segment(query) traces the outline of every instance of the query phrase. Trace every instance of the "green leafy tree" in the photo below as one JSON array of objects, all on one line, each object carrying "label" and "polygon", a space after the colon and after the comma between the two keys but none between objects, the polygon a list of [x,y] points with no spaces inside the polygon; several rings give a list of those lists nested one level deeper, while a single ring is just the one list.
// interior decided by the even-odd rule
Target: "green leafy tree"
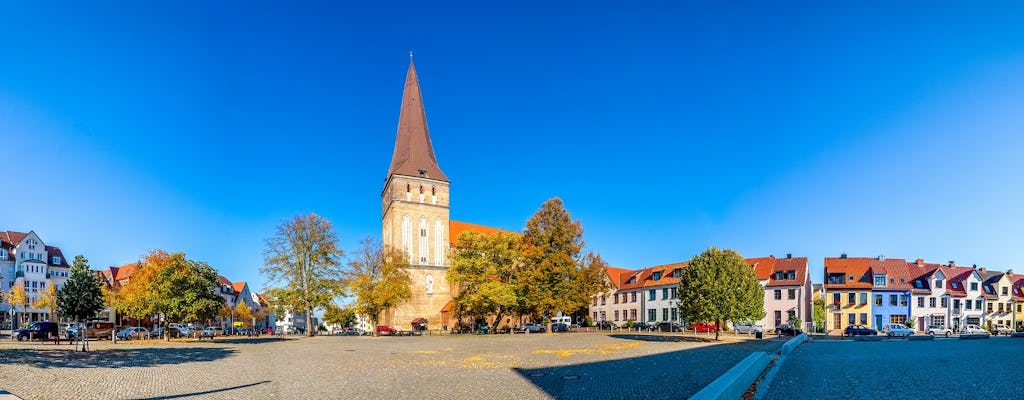
[{"label": "green leafy tree", "polygon": [[[284,307],[304,312],[306,316],[306,327],[312,327],[313,309],[325,307],[333,302],[337,296],[343,295],[341,281],[343,270],[339,259],[345,254],[338,246],[337,236],[328,220],[315,214],[298,216],[279,225],[274,236],[266,240],[264,253],[264,266],[259,271],[267,275],[273,297],[277,303]],[[315,335],[314,329],[307,329],[307,335],[311,336]]]},{"label": "green leafy tree", "polygon": [[521,249],[519,236],[511,233],[480,234],[472,231],[466,231],[459,235],[458,240],[459,246],[453,249],[452,264],[447,273],[447,279],[458,292],[453,300],[458,304],[461,312],[477,319],[484,319],[489,315],[495,315],[493,333],[505,315],[519,305],[519,297],[515,282],[516,269],[521,261]]},{"label": "green leafy tree", "polygon": [[363,242],[363,246],[359,253],[359,257],[350,261],[344,280],[349,291],[355,296],[354,307],[357,312],[366,315],[373,321],[375,326],[378,322],[382,313],[399,305],[411,298],[411,278],[407,271],[409,267],[408,258],[402,251],[389,246],[382,246],[371,238],[366,238]]},{"label": "green leafy tree", "polygon": [[544,203],[528,222],[522,238],[523,256],[523,267],[517,275],[517,287],[521,291],[523,310],[540,319],[550,319],[557,311],[568,313],[586,305],[590,297],[604,290],[605,286],[604,272],[605,264],[598,255],[588,254],[585,258],[581,256],[584,245],[582,225],[577,221],[573,221],[560,198],[552,198]]},{"label": "green leafy tree", "polygon": [[152,314],[165,314],[165,326],[168,321],[200,321],[214,318],[225,302],[215,291],[218,280],[218,272],[207,263],[185,259],[184,253],[172,253],[166,263],[162,265],[157,272],[155,280],[150,287],[148,298],[152,305]]},{"label": "green leafy tree", "polygon": [[[24,316],[27,315],[26,310],[28,306],[28,299],[23,284],[21,285],[16,285],[12,286],[10,291],[7,295],[7,301],[10,305],[12,310],[15,310],[15,321],[21,323]],[[21,309],[21,313],[16,313],[19,306]],[[16,328],[16,324],[12,325],[12,329]]]},{"label": "green leafy tree", "polygon": [[824,328],[824,322],[826,314],[825,309],[825,302],[823,298],[819,297],[813,300],[813,317],[816,331],[822,331]]},{"label": "green leafy tree", "polygon": [[356,322],[356,312],[350,307],[341,307],[335,304],[329,304],[325,309],[323,317],[324,322],[333,325],[350,326]]},{"label": "green leafy tree", "polygon": [[[62,288],[57,291],[57,308],[62,315],[76,322],[83,322],[93,318],[104,308],[104,300],[100,282],[89,270],[88,260],[83,255],[77,255],[72,263],[70,276]],[[82,351],[88,351],[87,341],[82,341]]]},{"label": "green leafy tree", "polygon": [[697,322],[714,322],[717,328],[715,338],[718,341],[723,321],[761,320],[764,316],[763,291],[753,270],[742,256],[733,250],[712,247],[691,259],[683,271],[679,288],[679,307],[682,320]]}]

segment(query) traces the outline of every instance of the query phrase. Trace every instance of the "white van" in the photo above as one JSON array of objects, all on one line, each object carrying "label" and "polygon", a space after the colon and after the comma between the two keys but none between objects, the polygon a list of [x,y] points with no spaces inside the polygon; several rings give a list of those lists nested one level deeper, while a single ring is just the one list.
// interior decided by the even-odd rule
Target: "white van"
[{"label": "white van", "polygon": [[553,324],[562,323],[566,325],[567,326],[571,326],[572,324],[572,317],[568,316],[564,316],[560,317],[556,317],[552,318],[551,323]]}]

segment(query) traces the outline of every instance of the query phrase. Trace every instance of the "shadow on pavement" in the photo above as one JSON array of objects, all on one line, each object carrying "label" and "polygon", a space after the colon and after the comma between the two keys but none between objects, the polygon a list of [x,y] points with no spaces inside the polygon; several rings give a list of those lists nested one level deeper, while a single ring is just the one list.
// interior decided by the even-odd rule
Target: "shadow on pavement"
[{"label": "shadow on pavement", "polygon": [[108,368],[143,367],[213,361],[225,358],[236,353],[236,350],[216,347],[177,347],[172,348],[112,349],[104,349],[87,352],[80,352],[73,349],[16,349],[4,351],[4,357],[0,357],[0,365],[11,364],[31,365],[40,368]]},{"label": "shadow on pavement", "polygon": [[701,337],[677,335],[665,335],[643,334],[613,334],[608,337],[623,339],[659,342],[686,342],[709,343],[714,343],[715,341],[713,336],[705,337]]},{"label": "shadow on pavement", "polygon": [[267,383],[270,383],[270,381],[266,380],[243,385],[218,389],[196,392],[174,395],[140,398],[136,400],[158,400],[175,399],[196,396],[200,396],[229,391],[249,387],[255,386]]},{"label": "shadow on pavement", "polygon": [[235,344],[257,344],[288,341],[297,339],[293,339],[278,337],[256,337],[252,338],[242,337],[231,337],[227,338],[219,337],[213,341],[216,343]]},{"label": "shadow on pavement", "polygon": [[[781,346],[781,341],[742,341],[703,346],[681,350],[636,357],[536,368],[512,368],[514,372],[555,399],[569,398],[619,398],[642,399],[687,398],[693,395],[754,351],[777,351]],[[622,339],[646,341],[650,340],[697,341],[704,342],[703,338],[676,336],[622,334],[609,336]]]}]

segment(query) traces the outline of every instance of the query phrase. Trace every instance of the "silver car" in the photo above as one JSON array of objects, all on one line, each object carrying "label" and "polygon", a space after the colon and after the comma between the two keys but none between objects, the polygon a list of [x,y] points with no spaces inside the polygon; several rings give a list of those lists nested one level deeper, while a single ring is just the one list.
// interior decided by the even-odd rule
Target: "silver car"
[{"label": "silver car", "polygon": [[738,333],[753,334],[757,332],[763,333],[764,329],[762,325],[750,322],[745,323],[734,323],[733,326],[737,334]]}]

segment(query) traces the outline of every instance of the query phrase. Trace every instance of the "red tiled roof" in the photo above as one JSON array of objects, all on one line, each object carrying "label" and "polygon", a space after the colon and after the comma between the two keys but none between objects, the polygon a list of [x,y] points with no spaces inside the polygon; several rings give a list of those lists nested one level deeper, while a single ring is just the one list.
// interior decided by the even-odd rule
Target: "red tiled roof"
[{"label": "red tiled roof", "polygon": [[246,285],[246,281],[241,281],[239,282],[234,282],[232,286],[233,286],[234,290],[239,293],[242,293]]},{"label": "red tiled roof", "polygon": [[136,269],[141,265],[141,262],[136,262],[123,265],[119,267],[109,267],[114,274],[112,278],[114,281],[129,280],[134,273]]},{"label": "red tiled roof", "polygon": [[458,237],[462,232],[471,231],[481,234],[487,235],[500,232],[515,233],[507,230],[475,224],[451,220],[449,222],[449,241],[452,246],[459,246]]},{"label": "red tiled roof", "polygon": [[230,281],[225,277],[221,275],[218,275],[218,284],[228,286],[232,286],[232,282]]},{"label": "red tiled roof", "polygon": [[[800,286],[807,282],[807,273],[808,259],[805,257],[779,258],[771,257],[774,261],[772,267],[769,282],[766,286]],[[794,271],[794,279],[788,279],[788,272]],[[777,279],[778,273],[782,273],[783,279]],[[755,265],[755,272],[757,272],[757,268]]]},{"label": "red tiled roof", "polygon": [[747,262],[754,268],[755,274],[758,280],[769,280],[773,272],[775,264],[775,257],[762,257],[760,258],[748,258]]},{"label": "red tiled roof", "polygon": [[10,249],[14,247],[18,243],[24,239],[27,235],[26,233],[11,231],[2,231],[0,234],[0,240],[4,245],[5,248]]},{"label": "red tiled roof", "polygon": [[620,288],[625,281],[624,276],[635,272],[630,270],[614,267],[606,267],[606,272],[609,278],[615,286],[616,288]]},{"label": "red tiled roof", "polygon": [[941,266],[942,273],[947,276],[946,287],[947,293],[954,297],[966,297],[966,290],[963,283],[974,271],[974,269],[969,267],[949,266]]},{"label": "red tiled roof", "polygon": [[[49,256],[48,265],[53,266],[66,268],[70,267],[60,248],[53,246],[45,246],[45,249]],[[61,261],[60,264],[53,264],[52,262],[54,256],[60,257]]]},{"label": "red tiled roof", "polygon": [[[853,288],[871,288],[872,284],[869,274],[870,263],[873,258],[824,258],[825,274],[825,288],[830,289]],[[839,274],[843,276],[844,284],[832,284],[828,283],[828,277],[832,274]]]}]

